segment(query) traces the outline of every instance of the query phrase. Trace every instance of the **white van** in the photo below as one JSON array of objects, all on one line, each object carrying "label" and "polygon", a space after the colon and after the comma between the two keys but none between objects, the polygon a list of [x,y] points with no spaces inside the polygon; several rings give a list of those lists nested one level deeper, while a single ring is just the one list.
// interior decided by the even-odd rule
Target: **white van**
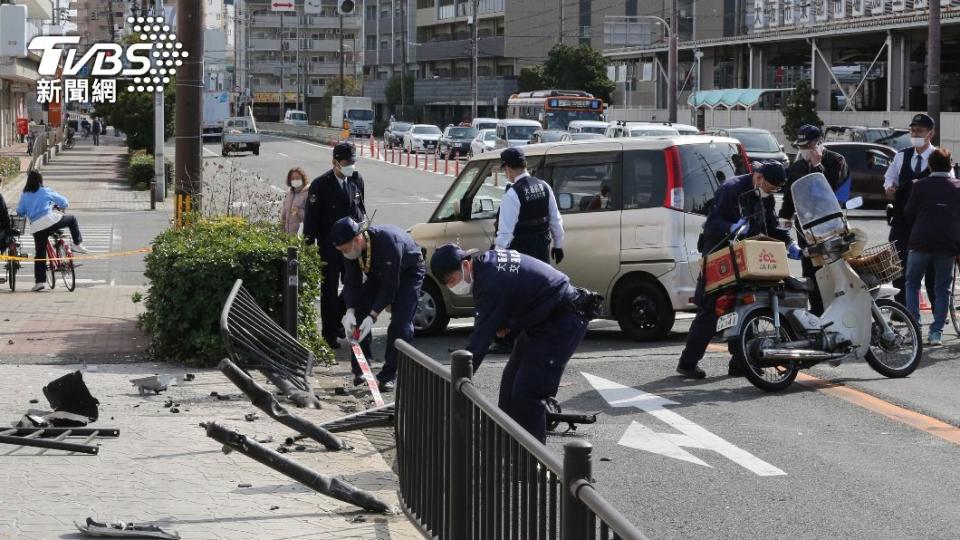
[{"label": "white van", "polygon": [[307,115],[304,111],[296,110],[286,110],[283,123],[287,125],[302,126],[308,126],[309,124]]},{"label": "white van", "polygon": [[667,136],[676,136],[681,134],[676,128],[667,125],[644,122],[621,122],[612,122],[607,126],[605,134],[608,138],[650,137]]},{"label": "white van", "polygon": [[609,124],[607,122],[597,121],[588,121],[579,120],[577,121],[572,121],[568,124],[567,131],[572,134],[577,133],[583,133],[604,134]]},{"label": "white van", "polygon": [[[625,334],[638,341],[664,338],[673,326],[676,311],[694,311],[692,300],[701,260],[697,243],[716,189],[723,181],[747,172],[745,154],[738,140],[727,137],[675,137],[602,139],[532,145],[525,149],[529,172],[551,184],[563,217],[565,232],[565,258],[557,267],[571,278],[572,284],[597,291],[605,297],[604,316],[617,321]],[[474,156],[450,186],[427,223],[415,225],[410,232],[429,260],[437,246],[456,241],[465,249],[488,249],[494,238],[494,223],[508,181],[500,169],[498,152]],[[420,335],[442,332],[452,317],[473,317],[473,297],[456,295],[428,274],[424,282],[414,326]]]},{"label": "white van", "polygon": [[471,123],[471,127],[479,131],[486,129],[496,129],[499,119],[495,118],[475,118]]},{"label": "white van", "polygon": [[543,129],[539,122],[534,120],[515,119],[499,120],[496,129],[495,149],[500,149],[527,145],[532,137],[538,131]]}]

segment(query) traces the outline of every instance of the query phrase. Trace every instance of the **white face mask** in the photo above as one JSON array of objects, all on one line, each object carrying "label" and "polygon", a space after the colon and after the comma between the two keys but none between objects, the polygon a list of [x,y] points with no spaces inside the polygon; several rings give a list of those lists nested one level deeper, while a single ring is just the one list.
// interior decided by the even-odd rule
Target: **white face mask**
[{"label": "white face mask", "polygon": [[465,265],[461,266],[462,279],[455,285],[449,288],[450,291],[455,294],[461,296],[471,294],[472,290],[472,281],[468,281],[467,278],[468,272]]},{"label": "white face mask", "polygon": [[813,153],[811,149],[800,149],[799,151],[798,149],[798,154],[801,159],[807,160],[809,161],[812,156]]},{"label": "white face mask", "polygon": [[926,138],[922,137],[910,137],[911,145],[915,148],[921,148],[927,144]]},{"label": "white face mask", "polygon": [[303,180],[292,180],[291,183],[291,187],[298,190],[302,188],[305,184]]},{"label": "white face mask", "polygon": [[356,170],[356,165],[350,165],[346,166],[341,166],[341,173],[344,177],[348,178],[352,177]]},{"label": "white face mask", "polygon": [[362,249],[354,244],[351,245],[351,250],[343,254],[346,259],[351,260],[356,260],[360,258],[362,251]]}]

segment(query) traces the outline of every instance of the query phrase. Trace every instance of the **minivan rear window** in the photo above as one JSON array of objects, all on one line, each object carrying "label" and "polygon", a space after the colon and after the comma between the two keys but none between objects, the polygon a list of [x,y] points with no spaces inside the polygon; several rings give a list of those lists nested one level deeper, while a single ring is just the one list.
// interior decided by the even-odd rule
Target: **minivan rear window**
[{"label": "minivan rear window", "polygon": [[684,196],[684,211],[705,215],[709,212],[716,188],[726,180],[747,172],[738,145],[728,143],[711,142],[679,146]]},{"label": "minivan rear window", "polygon": [[660,207],[664,204],[666,193],[666,173],[664,152],[660,150],[636,150],[624,152],[623,171],[623,210]]}]

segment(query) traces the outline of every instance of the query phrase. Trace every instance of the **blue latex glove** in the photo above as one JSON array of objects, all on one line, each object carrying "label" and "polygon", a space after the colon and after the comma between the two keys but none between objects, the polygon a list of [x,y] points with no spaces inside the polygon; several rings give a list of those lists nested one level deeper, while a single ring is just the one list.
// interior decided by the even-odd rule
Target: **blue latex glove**
[{"label": "blue latex glove", "polygon": [[[747,224],[748,220],[746,218],[742,218],[739,220],[730,227],[730,232],[734,232],[742,226]],[[745,229],[741,233],[745,235],[749,233],[749,225],[747,225]]]},{"label": "blue latex glove", "polygon": [[791,243],[788,249],[788,258],[795,260],[800,260],[802,255],[801,251],[797,243]]}]

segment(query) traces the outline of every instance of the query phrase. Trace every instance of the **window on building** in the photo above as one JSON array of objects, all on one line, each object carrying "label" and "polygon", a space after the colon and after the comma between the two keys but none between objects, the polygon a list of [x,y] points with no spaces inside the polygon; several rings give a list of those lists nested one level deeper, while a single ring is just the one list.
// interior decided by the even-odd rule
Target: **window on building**
[{"label": "window on building", "polygon": [[371,5],[366,7],[366,19],[371,20],[376,19],[377,13],[377,8],[375,5]]},{"label": "window on building", "polygon": [[435,4],[435,0],[417,0],[417,8],[420,9],[426,9],[433,8]]},{"label": "window on building", "polygon": [[482,65],[477,68],[478,72],[478,76],[483,77],[488,77],[492,75],[492,70],[490,66],[484,66]]},{"label": "window on building", "polygon": [[510,77],[514,76],[514,65],[502,65],[497,67],[497,72],[498,76],[505,77]]},{"label": "window on building", "polygon": [[383,49],[390,47],[390,42],[386,40],[382,40],[380,43],[380,48]]},{"label": "window on building", "polygon": [[366,49],[375,49],[376,47],[376,36],[374,35],[367,35],[366,38],[365,45]]},{"label": "window on building", "polygon": [[327,83],[326,82],[324,78],[312,78],[311,81],[311,85],[316,86],[323,86]]}]

